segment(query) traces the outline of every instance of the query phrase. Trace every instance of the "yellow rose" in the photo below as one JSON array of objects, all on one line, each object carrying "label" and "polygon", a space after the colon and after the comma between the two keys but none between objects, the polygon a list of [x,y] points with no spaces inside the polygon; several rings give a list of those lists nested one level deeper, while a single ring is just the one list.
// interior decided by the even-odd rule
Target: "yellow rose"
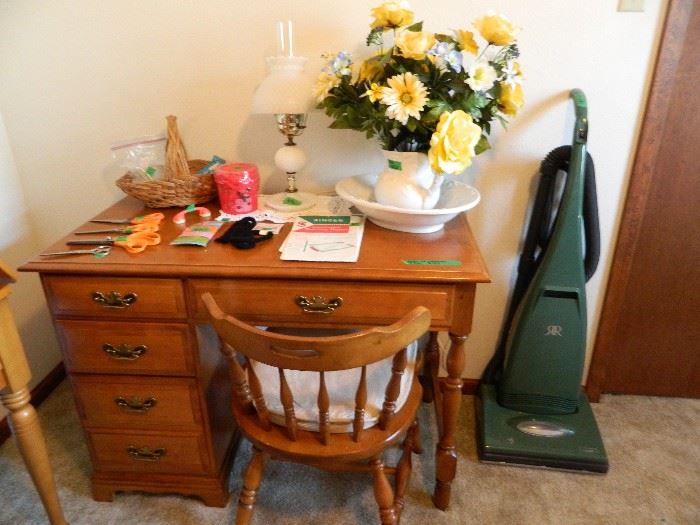
[{"label": "yellow rose", "polygon": [[499,109],[505,114],[509,116],[515,116],[524,104],[524,98],[522,85],[518,83],[513,84],[501,83],[501,92],[498,101]]},{"label": "yellow rose", "polygon": [[380,62],[380,56],[370,58],[361,63],[358,75],[358,82],[370,81],[371,82],[377,79],[383,72],[383,67]]},{"label": "yellow rose", "polygon": [[375,20],[369,25],[373,29],[378,27],[393,28],[407,26],[413,23],[414,14],[410,9],[408,2],[402,0],[400,1],[389,1],[385,2],[378,7],[372,9],[372,14]]},{"label": "yellow rose", "polygon": [[435,36],[431,33],[419,31],[412,31],[404,30],[397,35],[395,41],[396,46],[400,51],[402,56],[420,61],[426,57],[426,53],[436,42]]},{"label": "yellow rose", "polygon": [[463,30],[456,30],[455,35],[461,49],[462,50],[470,53],[476,55],[478,51],[478,45],[474,39],[474,35],[472,32]]},{"label": "yellow rose", "polygon": [[475,155],[475,148],[482,134],[481,128],[473,122],[472,117],[460,109],[455,111],[442,113],[436,129],[431,138],[428,155],[431,166],[435,173],[445,173],[455,175],[459,174],[471,165],[471,160]]},{"label": "yellow rose", "polygon": [[478,29],[480,33],[489,43],[501,46],[509,45],[515,40],[515,36],[519,29],[506,18],[500,15],[489,12],[488,14],[474,21],[474,26]]},{"label": "yellow rose", "polygon": [[318,77],[313,89],[313,94],[318,103],[322,102],[328,95],[331,89],[339,85],[341,80],[337,75],[333,75],[323,72]]}]

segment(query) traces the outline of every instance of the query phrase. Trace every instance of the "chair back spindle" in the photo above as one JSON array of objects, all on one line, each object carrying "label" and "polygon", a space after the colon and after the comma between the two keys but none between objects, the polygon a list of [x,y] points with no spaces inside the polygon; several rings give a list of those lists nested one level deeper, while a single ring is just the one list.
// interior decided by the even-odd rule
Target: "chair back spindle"
[{"label": "chair back spindle", "polygon": [[394,415],[396,408],[396,402],[400,393],[401,377],[405,370],[407,362],[406,352],[406,348],[404,348],[394,356],[392,367],[392,373],[388,384],[386,390],[385,398],[382,411],[379,422],[380,428],[385,429]]},{"label": "chair back spindle", "polygon": [[330,432],[329,409],[330,405],[330,401],[327,389],[324,371],[319,371],[319,378],[318,404],[319,414],[319,437],[322,444],[327,445]]},{"label": "chair back spindle", "polygon": [[262,428],[269,431],[272,428],[270,420],[269,414],[263,394],[260,382],[253,366],[252,367],[250,357],[246,356],[247,369],[248,373],[248,380],[259,422]]},{"label": "chair back spindle", "polygon": [[353,422],[353,439],[355,442],[359,442],[364,426],[365,414],[367,399],[367,367],[363,366],[361,369],[361,374],[356,393],[355,400],[355,416]]},{"label": "chair back spindle", "polygon": [[255,408],[245,372],[241,366],[237,358],[237,353],[230,346],[220,339],[220,346],[221,350],[229,364],[229,375],[231,379],[233,394],[240,404],[244,412],[250,414],[255,413]]},{"label": "chair back spindle", "polygon": [[292,393],[287,381],[285,373],[283,368],[278,368],[280,385],[280,399],[283,406],[285,417],[285,423],[289,439],[295,442],[297,431],[297,423],[294,410],[294,401]]}]

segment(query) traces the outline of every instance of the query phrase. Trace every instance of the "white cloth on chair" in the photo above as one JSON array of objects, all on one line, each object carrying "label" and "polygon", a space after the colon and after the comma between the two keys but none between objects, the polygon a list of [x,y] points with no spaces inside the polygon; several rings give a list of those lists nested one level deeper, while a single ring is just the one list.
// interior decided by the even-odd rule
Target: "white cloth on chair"
[{"label": "white cloth on chair", "polygon": [[[355,414],[355,398],[358,384],[360,379],[361,369],[325,372],[325,378],[330,404],[329,411],[330,431],[334,433],[350,432]],[[319,373],[285,369],[285,377],[293,395],[295,416],[300,429],[318,431],[318,405]],[[391,374],[393,358],[388,358],[367,366],[367,401],[365,409],[364,428],[368,428],[377,424],[385,398],[385,389]],[[278,368],[252,361],[252,365],[261,383],[263,394],[272,422],[285,426],[284,410],[280,398],[280,389]],[[401,379],[400,393],[396,403],[396,411],[400,409],[406,401],[415,372],[418,352],[418,341],[414,341],[407,348],[407,365]],[[326,331],[322,334],[319,330],[303,329],[298,330],[286,329],[274,329],[274,332],[306,336],[337,335],[339,331]]]}]

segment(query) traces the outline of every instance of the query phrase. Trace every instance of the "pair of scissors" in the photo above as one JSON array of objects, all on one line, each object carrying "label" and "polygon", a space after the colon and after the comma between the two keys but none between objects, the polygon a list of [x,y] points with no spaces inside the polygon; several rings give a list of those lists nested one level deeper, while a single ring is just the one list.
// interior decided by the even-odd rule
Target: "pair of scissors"
[{"label": "pair of scissors", "polygon": [[73,232],[78,235],[104,233],[113,233],[130,234],[138,232],[157,232],[160,226],[156,223],[145,222],[143,223],[134,224],[126,227],[116,227],[105,229]]},{"label": "pair of scissors", "polygon": [[133,224],[152,223],[159,224],[164,218],[164,214],[159,212],[155,212],[147,215],[139,216],[129,219],[94,219],[88,222],[115,224]]},{"label": "pair of scissors", "polygon": [[42,256],[62,256],[71,255],[88,254],[92,254],[98,257],[103,257],[109,255],[111,247],[107,245],[101,245],[97,247],[92,249],[66,250],[68,251],[55,252],[39,254]]},{"label": "pair of scissors", "polygon": [[129,253],[134,254],[143,252],[147,247],[159,244],[162,241],[160,236],[157,232],[142,231],[114,238],[108,237],[100,239],[78,240],[68,241],[67,244],[72,245],[95,245],[93,244],[112,246],[118,246],[123,248]]}]

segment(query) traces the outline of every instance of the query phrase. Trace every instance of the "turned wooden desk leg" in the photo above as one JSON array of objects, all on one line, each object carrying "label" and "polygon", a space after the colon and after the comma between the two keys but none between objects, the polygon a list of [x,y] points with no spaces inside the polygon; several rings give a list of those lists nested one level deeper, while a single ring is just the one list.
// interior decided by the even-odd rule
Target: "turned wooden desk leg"
[{"label": "turned wooden desk leg", "polygon": [[30,393],[26,387],[17,391],[6,394],[0,396],[0,400],[9,411],[8,420],[27,468],[36,487],[52,525],[67,525],[68,522],[64,518],[56,490],[45,441],[35,409],[30,403]]},{"label": "turned wooden desk leg", "polygon": [[436,483],[433,502],[436,507],[442,510],[446,510],[449,504],[451,483],[456,475],[457,455],[456,450],[455,437],[462,393],[462,373],[465,361],[464,352],[464,344],[467,336],[461,336],[450,333],[451,345],[447,355],[446,366],[448,375],[442,385],[442,427],[440,431],[440,438],[436,451]]}]

